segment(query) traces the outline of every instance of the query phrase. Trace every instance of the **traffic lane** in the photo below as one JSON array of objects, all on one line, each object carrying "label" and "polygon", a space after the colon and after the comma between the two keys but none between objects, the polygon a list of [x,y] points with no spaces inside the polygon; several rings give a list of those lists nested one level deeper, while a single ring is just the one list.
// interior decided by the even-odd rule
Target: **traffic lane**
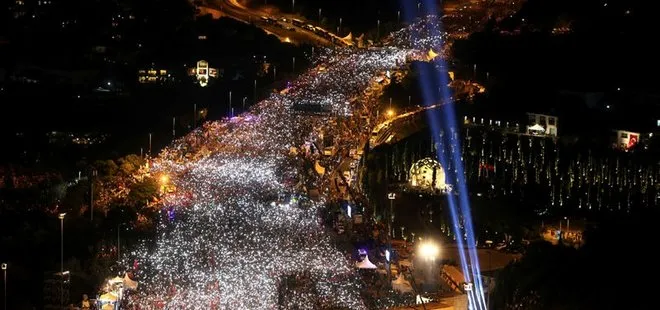
[{"label": "traffic lane", "polygon": [[251,24],[265,31],[269,34],[272,34],[279,38],[282,42],[298,44],[296,43],[307,43],[315,45],[332,46],[331,42],[321,37],[298,31],[291,31],[265,22],[261,22],[261,18],[254,18],[250,15],[241,14],[239,11],[229,10],[221,10],[217,8],[205,6],[200,6],[200,14],[210,14],[216,19],[222,17],[228,17],[247,24]]},{"label": "traffic lane", "polygon": [[304,42],[327,46],[331,46],[333,44],[331,42],[319,36],[310,34],[310,33],[302,31],[293,31],[282,28],[268,23],[262,22],[254,22],[255,26],[276,34],[282,36],[291,38],[292,41],[300,42]]},{"label": "traffic lane", "polygon": [[[295,31],[287,30],[272,24],[261,21],[261,17],[265,15],[265,13],[252,11],[241,5],[235,0],[218,0],[221,4],[215,4],[227,11],[227,15],[244,21],[245,22],[252,23],[261,28],[278,35],[288,37],[295,41],[316,43],[317,44],[329,46],[333,44],[328,40],[320,36],[314,32],[303,28],[292,25],[290,25]],[[282,17],[291,18],[287,16],[270,15],[269,17],[275,18],[280,22]]]}]

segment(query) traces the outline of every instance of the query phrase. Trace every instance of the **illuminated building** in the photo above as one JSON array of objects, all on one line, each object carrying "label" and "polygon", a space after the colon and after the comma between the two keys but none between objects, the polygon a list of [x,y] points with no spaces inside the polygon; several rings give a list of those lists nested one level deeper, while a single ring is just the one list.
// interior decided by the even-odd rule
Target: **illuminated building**
[{"label": "illuminated building", "polygon": [[640,133],[621,130],[614,130],[615,135],[614,148],[620,149],[626,151],[632,148],[638,144],[640,139]]},{"label": "illuminated building", "polygon": [[558,126],[557,128],[558,118],[555,116],[541,114],[527,113],[528,117],[527,133],[534,135],[545,135],[550,136],[557,137],[558,133]]},{"label": "illuminated building", "polygon": [[218,78],[218,70],[215,68],[210,68],[208,62],[204,60],[201,60],[197,62],[195,67],[189,70],[189,75],[195,76],[198,83],[203,87],[207,86],[210,78]]},{"label": "illuminated building", "polygon": [[169,82],[173,81],[172,75],[167,70],[163,69],[157,69],[152,68],[148,69],[142,69],[138,70],[138,82],[142,84],[152,84]]},{"label": "illuminated building", "polygon": [[443,191],[449,191],[450,187],[446,183],[446,176],[444,170],[439,162],[431,158],[424,158],[414,163],[411,168],[409,174],[409,182],[412,187],[425,191],[434,191],[438,190]]}]

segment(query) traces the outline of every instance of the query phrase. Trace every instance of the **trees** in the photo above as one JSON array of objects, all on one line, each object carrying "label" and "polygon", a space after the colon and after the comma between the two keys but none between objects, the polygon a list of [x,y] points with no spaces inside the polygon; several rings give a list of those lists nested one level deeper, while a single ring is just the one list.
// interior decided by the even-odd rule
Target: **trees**
[{"label": "trees", "polygon": [[509,265],[498,274],[492,301],[495,309],[643,309],[648,307],[652,300],[635,296],[650,296],[653,285],[648,286],[648,275],[641,268],[653,268],[654,258],[646,249],[652,244],[654,233],[654,222],[657,217],[657,210],[646,214],[635,215],[625,218],[619,217],[606,220],[597,227],[585,231],[585,245],[578,250],[560,245],[554,246],[546,242],[541,242],[530,245],[525,256],[520,260]]},{"label": "trees", "polygon": [[83,183],[79,183],[69,187],[68,188],[65,195],[60,205],[62,208],[73,215],[81,215],[89,205],[89,197],[88,199],[89,188],[88,184]]},{"label": "trees", "polygon": [[118,159],[119,167],[119,172],[124,176],[131,176],[139,170],[141,166],[145,164],[145,160],[139,156],[134,154],[131,154]]},{"label": "trees", "polygon": [[143,206],[157,196],[159,192],[159,185],[157,181],[153,178],[146,178],[141,181],[136,183],[130,186],[129,193],[127,199],[127,205],[135,207],[139,207]]},{"label": "trees", "polygon": [[117,172],[119,168],[116,163],[112,160],[98,160],[94,162],[93,166],[98,172],[99,176],[105,177],[106,176],[114,176]]}]

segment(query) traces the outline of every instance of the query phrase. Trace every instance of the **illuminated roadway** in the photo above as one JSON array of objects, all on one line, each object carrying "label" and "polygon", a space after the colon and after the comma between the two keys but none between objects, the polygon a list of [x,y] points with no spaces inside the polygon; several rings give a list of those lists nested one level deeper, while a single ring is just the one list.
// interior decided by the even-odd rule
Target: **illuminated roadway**
[{"label": "illuminated roadway", "polygon": [[[277,36],[281,41],[295,43],[305,43],[323,46],[332,46],[333,43],[312,31],[287,23],[286,26],[295,29],[295,31],[288,30],[280,27],[282,18],[290,19],[291,17],[287,15],[276,15],[251,9],[243,5],[240,0],[208,0],[202,7],[219,10],[225,15],[229,17],[249,24],[253,24],[257,27],[262,29],[268,33]],[[270,17],[277,20],[277,24],[265,22],[261,17]],[[309,22],[299,17],[297,17],[307,24]]]},{"label": "illuminated roadway", "polygon": [[386,143],[397,142],[391,140],[403,138],[405,137],[396,137],[396,130],[392,130],[396,123],[414,117],[419,116],[419,113],[442,106],[442,104],[437,104],[429,106],[421,107],[409,112],[404,113],[393,117],[380,123],[381,124],[376,125],[372,132],[370,140],[370,148],[374,148],[381,144]]}]

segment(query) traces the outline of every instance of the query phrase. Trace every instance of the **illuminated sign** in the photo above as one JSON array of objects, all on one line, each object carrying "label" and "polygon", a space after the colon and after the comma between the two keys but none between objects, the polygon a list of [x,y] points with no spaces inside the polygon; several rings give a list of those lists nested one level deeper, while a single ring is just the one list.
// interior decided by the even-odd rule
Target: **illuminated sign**
[{"label": "illuminated sign", "polygon": [[208,85],[209,73],[208,66],[208,62],[204,60],[201,60],[197,62],[196,75],[198,81],[200,85],[200,86],[205,87]]}]

